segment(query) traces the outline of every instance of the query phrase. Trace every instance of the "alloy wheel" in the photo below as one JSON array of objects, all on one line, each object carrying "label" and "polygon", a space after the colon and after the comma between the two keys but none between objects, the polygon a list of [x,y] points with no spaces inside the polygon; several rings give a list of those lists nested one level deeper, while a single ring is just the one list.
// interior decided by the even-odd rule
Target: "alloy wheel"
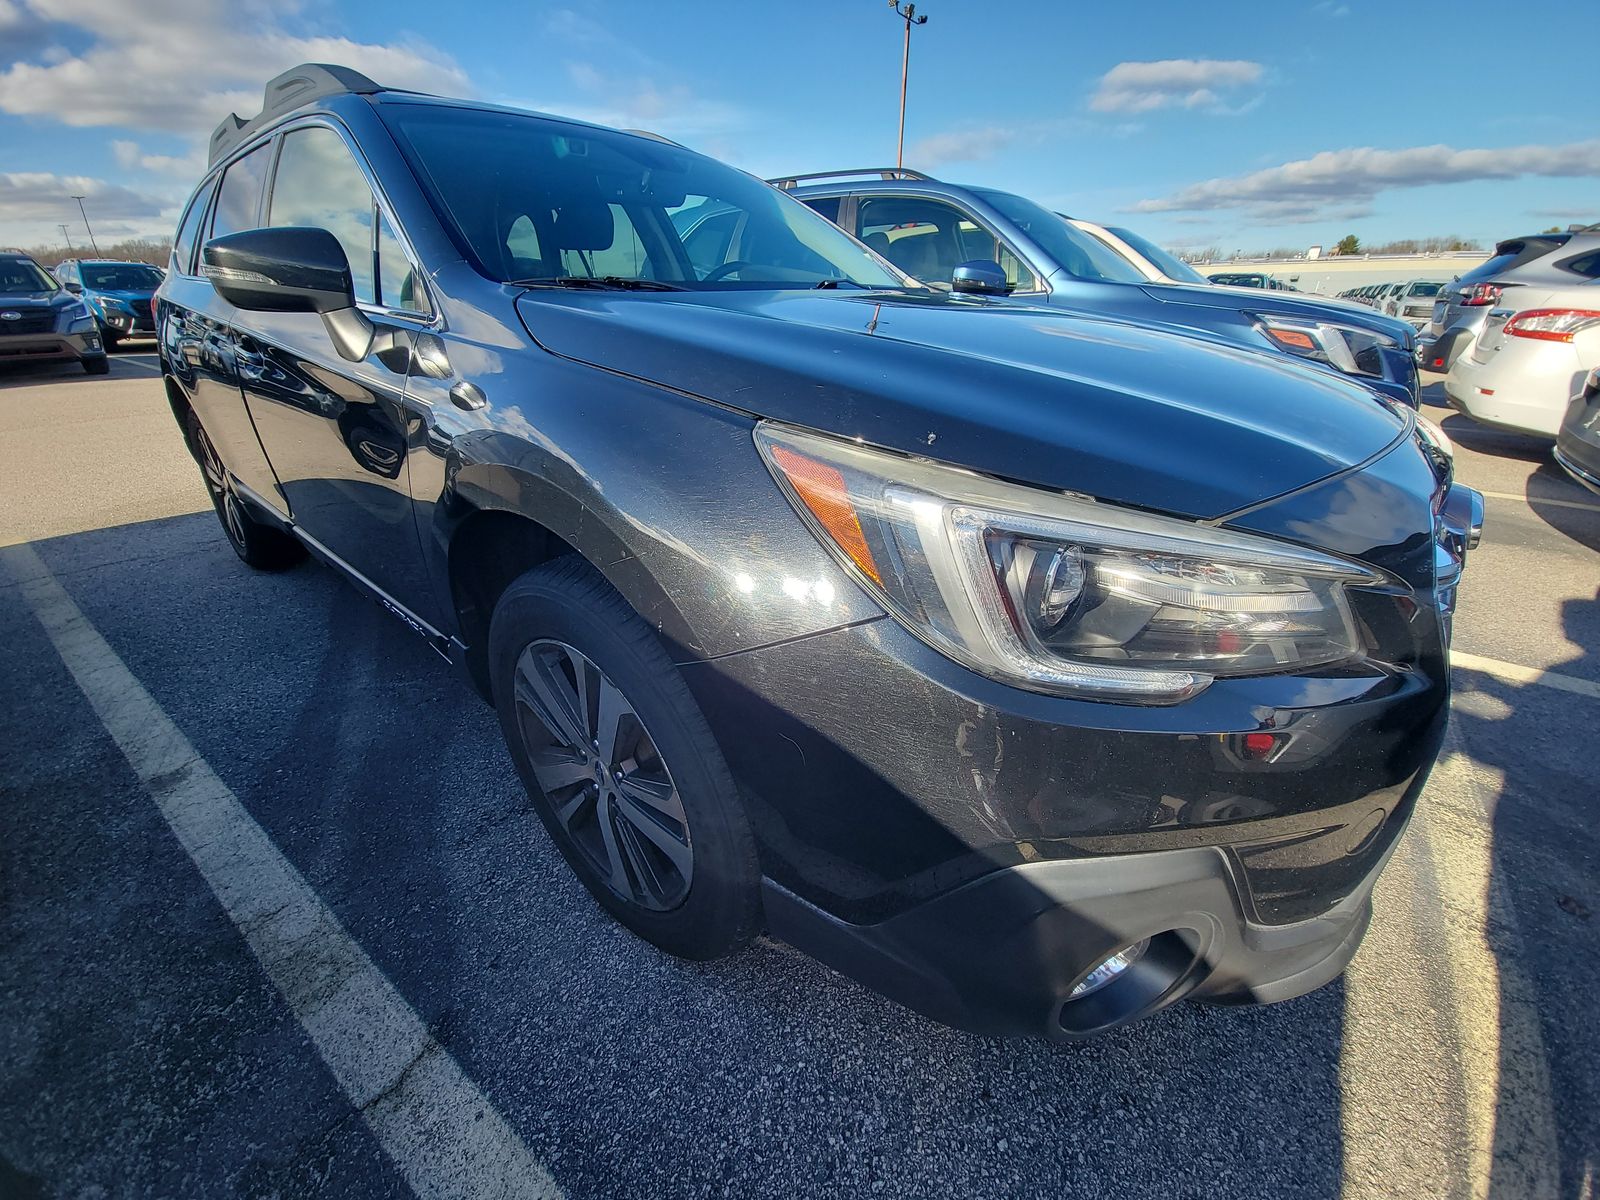
[{"label": "alloy wheel", "polygon": [[219,457],[204,430],[198,424],[194,427],[201,458],[201,466],[207,487],[219,511],[229,535],[238,547],[246,545],[246,532],[243,515],[237,499],[228,485],[226,475]]},{"label": "alloy wheel", "polygon": [[617,897],[652,911],[667,911],[682,903],[692,880],[693,854],[686,812],[674,781],[643,721],[615,683],[580,651],[558,640],[542,639],[529,643],[517,660],[513,691],[520,731],[531,768],[557,822],[573,845]]}]

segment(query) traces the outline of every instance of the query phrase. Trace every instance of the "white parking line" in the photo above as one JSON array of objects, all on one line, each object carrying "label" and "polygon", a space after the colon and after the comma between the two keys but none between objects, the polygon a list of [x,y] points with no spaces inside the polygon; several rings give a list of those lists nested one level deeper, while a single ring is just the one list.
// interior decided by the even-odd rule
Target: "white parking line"
[{"label": "white parking line", "polygon": [[1600,698],[1600,683],[1552,671],[1524,666],[1495,659],[1474,655],[1452,648],[1450,655],[1452,667],[1485,673],[1508,682],[1520,684],[1535,684],[1590,698]]},{"label": "white parking line", "polygon": [[413,1190],[421,1197],[495,1197],[555,1200],[563,1195],[552,1177],[376,966],[80,611],[31,547],[23,545],[0,550],[0,555],[72,676],[150,794],[164,818],[296,1016],[333,1075]]},{"label": "white parking line", "polygon": [[1483,491],[1479,493],[1487,498],[1502,499],[1515,501],[1531,506],[1543,505],[1567,508],[1591,512],[1600,513],[1600,504],[1551,498],[1514,493],[1509,493],[1494,491]]}]

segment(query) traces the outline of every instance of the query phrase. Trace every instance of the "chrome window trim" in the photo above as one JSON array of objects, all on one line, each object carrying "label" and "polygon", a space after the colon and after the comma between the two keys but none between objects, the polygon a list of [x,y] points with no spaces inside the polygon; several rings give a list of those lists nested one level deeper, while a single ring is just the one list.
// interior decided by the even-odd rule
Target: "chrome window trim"
[{"label": "chrome window trim", "polygon": [[[350,131],[341,121],[329,114],[311,113],[274,126],[270,135],[280,139],[289,133],[302,128],[319,127],[330,129],[340,138],[372,192],[375,202],[388,222],[428,300],[429,312],[421,313],[407,309],[393,309],[363,301],[357,301],[357,308],[363,312],[402,321],[435,331],[442,329],[442,321],[425,272],[418,265],[420,260],[385,191]],[[270,219],[271,192],[276,183],[277,164],[275,160],[270,183],[263,196],[263,218]]]}]

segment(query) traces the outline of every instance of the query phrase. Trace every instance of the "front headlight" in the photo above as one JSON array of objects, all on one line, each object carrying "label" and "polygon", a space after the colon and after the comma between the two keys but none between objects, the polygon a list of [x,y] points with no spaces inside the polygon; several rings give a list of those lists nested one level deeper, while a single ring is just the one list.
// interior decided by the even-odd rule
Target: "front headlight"
[{"label": "front headlight", "polygon": [[1297,356],[1328,364],[1347,374],[1382,377],[1384,373],[1380,350],[1399,348],[1397,339],[1361,328],[1307,318],[1255,313],[1257,328],[1270,343],[1279,349]]},{"label": "front headlight", "polygon": [[94,322],[94,314],[86,301],[78,300],[64,307],[63,312],[67,325],[67,332],[75,332],[84,327],[92,326]]},{"label": "front headlight", "polygon": [[951,658],[996,679],[1041,692],[1149,704],[1173,704],[1197,693],[1218,676],[1287,672],[1351,658],[1361,649],[1344,589],[1382,584],[1384,578],[1362,565],[1292,545],[990,479],[953,467],[905,457],[765,423],[754,436],[788,499],[839,559],[908,629]]}]

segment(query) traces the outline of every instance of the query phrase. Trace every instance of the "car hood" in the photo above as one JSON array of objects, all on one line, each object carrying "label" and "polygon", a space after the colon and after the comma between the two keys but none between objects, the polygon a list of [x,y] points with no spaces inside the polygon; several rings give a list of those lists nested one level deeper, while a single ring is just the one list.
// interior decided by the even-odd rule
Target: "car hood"
[{"label": "car hood", "polygon": [[1130,324],[1085,318],[1045,307],[940,295],[804,291],[685,293],[561,292],[541,289],[522,293],[516,304],[531,337],[556,354],[769,418],[959,465],[1001,477],[1192,517],[1218,517],[1343,471],[1381,452],[1409,430],[1411,420],[1368,389],[1286,359],[1240,351]]},{"label": "car hood", "polygon": [[147,301],[152,299],[156,289],[86,289],[84,293],[85,297],[97,299],[106,299],[125,302],[138,301]]},{"label": "car hood", "polygon": [[1402,346],[1413,333],[1408,325],[1364,306],[1308,297],[1280,291],[1223,286],[1171,285],[1149,284],[1142,289],[1153,298],[1164,303],[1200,305],[1204,307],[1276,314],[1337,322],[1400,339]]},{"label": "car hood", "polygon": [[38,292],[22,294],[0,294],[0,308],[17,310],[24,309],[34,309],[46,307],[60,307],[71,302],[72,298],[68,292]]}]

